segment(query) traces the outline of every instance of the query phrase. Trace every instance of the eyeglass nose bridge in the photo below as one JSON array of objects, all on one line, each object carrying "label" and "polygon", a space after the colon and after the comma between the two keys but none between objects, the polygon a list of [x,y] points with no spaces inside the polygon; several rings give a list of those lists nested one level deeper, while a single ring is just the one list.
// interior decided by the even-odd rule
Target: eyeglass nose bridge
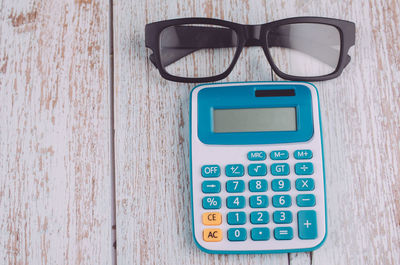
[{"label": "eyeglass nose bridge", "polygon": [[245,25],[245,35],[246,39],[244,47],[262,46],[261,37],[261,29],[262,25]]}]

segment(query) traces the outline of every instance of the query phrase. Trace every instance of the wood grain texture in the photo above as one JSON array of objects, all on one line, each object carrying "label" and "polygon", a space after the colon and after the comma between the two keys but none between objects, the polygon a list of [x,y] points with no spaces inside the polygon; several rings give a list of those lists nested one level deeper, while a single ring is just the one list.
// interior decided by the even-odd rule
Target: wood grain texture
[{"label": "wood grain texture", "polygon": [[110,123],[109,56],[108,18],[109,6],[107,1],[20,1],[2,0],[0,4],[0,121],[0,264],[108,264],[112,262],[111,249]]},{"label": "wood grain texture", "polygon": [[[256,263],[289,264],[400,264],[399,200],[400,192],[399,177],[400,151],[399,122],[399,32],[398,17],[400,10],[397,2],[378,1],[267,1],[162,1],[153,0],[144,2],[116,1],[114,11],[115,46],[116,152],[118,264],[252,264]],[[242,23],[261,23],[287,17],[301,15],[314,15],[341,18],[355,21],[357,25],[357,41],[351,64],[338,79],[316,84],[320,94],[325,151],[328,204],[328,238],[324,246],[315,252],[284,255],[210,255],[200,252],[193,243],[191,231],[188,132],[189,90],[194,86],[164,81],[146,57],[151,53],[144,48],[144,25],[149,22],[178,17],[199,16],[215,17]],[[269,80],[268,66],[260,49],[246,49],[227,81]]]},{"label": "wood grain texture", "polygon": [[[393,0],[299,1],[180,0],[114,1],[114,67],[108,63],[109,10],[108,1],[85,0],[70,2],[24,0],[20,1],[2,0],[0,4],[0,168],[0,264],[112,264],[112,187],[110,178],[113,158],[116,164],[117,250],[118,264],[400,264],[400,70],[399,3]],[[317,83],[320,94],[325,155],[328,213],[328,239],[321,248],[311,253],[268,255],[208,255],[197,249],[192,240],[190,204],[189,159],[189,91],[195,85],[169,82],[162,79],[147,57],[151,53],[144,48],[144,25],[149,22],[178,17],[199,16],[215,17],[242,23],[254,24],[299,15],[329,16],[355,21],[357,26],[356,46],[352,53],[352,62],[338,79]],[[260,48],[250,48],[245,50],[227,81],[270,80],[269,67]],[[115,138],[111,139],[109,70],[114,70],[114,114]],[[115,141],[115,158],[109,156]]]}]

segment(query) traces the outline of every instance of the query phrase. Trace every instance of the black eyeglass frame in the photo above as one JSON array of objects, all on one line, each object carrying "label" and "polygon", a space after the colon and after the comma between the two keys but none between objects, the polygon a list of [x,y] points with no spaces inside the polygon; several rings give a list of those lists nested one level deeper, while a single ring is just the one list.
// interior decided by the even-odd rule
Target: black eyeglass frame
[{"label": "black eyeglass frame", "polygon": [[[352,58],[348,54],[349,49],[355,44],[355,24],[349,21],[331,18],[319,17],[296,17],[284,19],[258,25],[246,25],[218,19],[210,18],[192,17],[194,18],[186,18],[174,19],[150,23],[145,26],[145,45],[154,52],[150,56],[151,61],[158,69],[161,76],[168,80],[179,82],[193,83],[202,82],[214,82],[226,78],[232,71],[244,47],[249,47],[258,46],[262,48],[267,59],[273,71],[279,76],[284,79],[298,81],[322,81],[332,79],[339,76]],[[186,24],[194,24],[213,25],[225,27],[233,30],[237,35],[238,41],[235,54],[231,63],[227,69],[222,73],[214,76],[206,77],[180,77],[169,74],[162,65],[160,54],[160,36],[162,31],[166,28],[173,26],[185,25]],[[337,67],[332,73],[326,75],[309,77],[289,75],[281,71],[275,64],[269,51],[267,42],[269,33],[278,26],[303,23],[323,24],[332,26],[336,28],[340,35],[340,54]]]}]

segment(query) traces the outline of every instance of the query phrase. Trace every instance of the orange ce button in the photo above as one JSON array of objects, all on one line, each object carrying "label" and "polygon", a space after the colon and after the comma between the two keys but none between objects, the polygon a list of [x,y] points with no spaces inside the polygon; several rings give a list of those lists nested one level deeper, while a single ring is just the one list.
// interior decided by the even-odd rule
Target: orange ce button
[{"label": "orange ce button", "polygon": [[207,213],[203,213],[202,217],[202,221],[204,225],[220,225],[222,222],[222,217],[220,213],[216,212],[205,212]]}]

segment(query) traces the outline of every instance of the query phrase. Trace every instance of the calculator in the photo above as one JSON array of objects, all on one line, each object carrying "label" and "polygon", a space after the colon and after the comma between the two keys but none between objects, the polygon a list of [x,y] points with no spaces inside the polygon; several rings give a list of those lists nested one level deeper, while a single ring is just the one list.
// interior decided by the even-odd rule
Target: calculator
[{"label": "calculator", "polygon": [[316,87],[310,83],[300,82],[245,82],[241,83],[207,84],[196,86],[191,92],[190,118],[191,190],[193,236],[196,245],[202,250],[208,253],[234,254],[247,253],[275,253],[311,251],[321,246],[325,240],[327,232],[326,201],[322,138],[318,93]]}]

